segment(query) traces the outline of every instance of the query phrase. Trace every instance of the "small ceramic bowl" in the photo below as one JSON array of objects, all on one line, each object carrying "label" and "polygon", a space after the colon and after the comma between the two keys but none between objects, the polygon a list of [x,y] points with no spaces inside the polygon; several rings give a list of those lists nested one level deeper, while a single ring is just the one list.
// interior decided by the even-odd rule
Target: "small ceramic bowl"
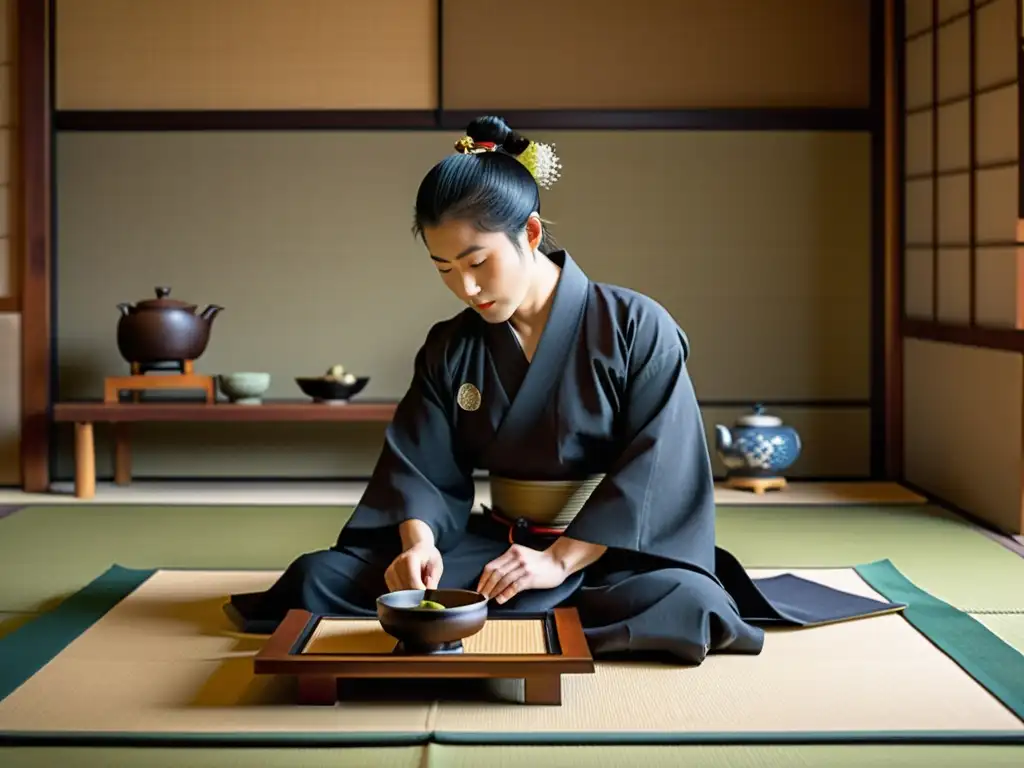
[{"label": "small ceramic bowl", "polygon": [[333,378],[322,376],[318,377],[300,377],[295,379],[302,392],[316,401],[331,404],[343,404],[363,390],[369,381],[369,376],[357,377],[354,383],[348,384]]},{"label": "small ceramic bowl", "polygon": [[220,390],[232,403],[250,405],[262,403],[262,397],[270,387],[271,377],[269,373],[247,372],[235,372],[237,373],[222,374],[217,377]]},{"label": "small ceramic bowl", "polygon": [[[401,642],[406,651],[428,653],[476,634],[483,628],[488,616],[488,599],[478,592],[458,589],[436,589],[432,590],[404,590],[387,593],[377,599],[377,615],[383,630]],[[429,592],[429,599],[444,606],[444,609],[419,608],[420,603]]]}]

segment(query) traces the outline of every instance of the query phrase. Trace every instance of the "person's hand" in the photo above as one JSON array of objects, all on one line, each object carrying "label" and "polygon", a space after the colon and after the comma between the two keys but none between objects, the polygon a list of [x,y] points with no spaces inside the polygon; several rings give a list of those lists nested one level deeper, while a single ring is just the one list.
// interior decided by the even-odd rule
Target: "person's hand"
[{"label": "person's hand", "polygon": [[557,587],[564,581],[568,574],[564,566],[547,551],[541,551],[515,544],[503,554],[486,565],[483,570],[476,590],[489,599],[493,597],[499,605],[521,592],[531,589],[545,589]]},{"label": "person's hand", "polygon": [[441,552],[430,542],[426,541],[414,545],[395,558],[385,572],[385,582],[390,591],[413,589],[437,589],[442,573],[443,567]]}]

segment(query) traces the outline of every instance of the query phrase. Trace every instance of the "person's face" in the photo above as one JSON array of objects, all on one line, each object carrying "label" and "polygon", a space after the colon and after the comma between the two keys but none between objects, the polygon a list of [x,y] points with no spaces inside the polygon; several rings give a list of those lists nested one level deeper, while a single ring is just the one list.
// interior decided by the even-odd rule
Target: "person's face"
[{"label": "person's face", "polygon": [[508,320],[527,296],[532,281],[533,251],[541,241],[541,222],[535,214],[528,220],[525,231],[519,238],[519,251],[505,233],[480,232],[468,221],[448,220],[436,227],[424,228],[423,236],[432,261],[445,285],[463,302],[472,307],[488,322],[499,323]]}]

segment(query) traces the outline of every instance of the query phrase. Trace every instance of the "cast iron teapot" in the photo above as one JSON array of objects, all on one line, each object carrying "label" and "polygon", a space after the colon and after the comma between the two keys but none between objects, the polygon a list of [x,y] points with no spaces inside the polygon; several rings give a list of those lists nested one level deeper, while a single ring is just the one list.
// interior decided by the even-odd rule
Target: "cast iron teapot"
[{"label": "cast iron teapot", "polygon": [[211,304],[198,314],[196,305],[170,298],[171,287],[156,287],[156,299],[143,300],[136,304],[122,303],[117,305],[121,313],[117,329],[117,343],[120,354],[127,362],[148,365],[196,360],[202,355],[208,344],[212,322],[223,307]]}]

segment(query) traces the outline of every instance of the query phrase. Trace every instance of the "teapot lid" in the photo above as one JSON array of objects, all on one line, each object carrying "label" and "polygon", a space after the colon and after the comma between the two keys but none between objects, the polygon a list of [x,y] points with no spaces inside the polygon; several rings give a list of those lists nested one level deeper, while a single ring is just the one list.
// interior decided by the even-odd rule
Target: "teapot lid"
[{"label": "teapot lid", "polygon": [[782,425],[782,420],[778,417],[766,414],[763,404],[758,403],[754,405],[753,413],[742,417],[737,420],[737,424],[741,426],[760,427],[776,427]]},{"label": "teapot lid", "polygon": [[168,298],[171,291],[171,287],[156,287],[155,291],[157,298],[138,302],[137,308],[142,309],[170,309],[174,308],[187,309],[195,309],[195,305],[175,299]]}]

